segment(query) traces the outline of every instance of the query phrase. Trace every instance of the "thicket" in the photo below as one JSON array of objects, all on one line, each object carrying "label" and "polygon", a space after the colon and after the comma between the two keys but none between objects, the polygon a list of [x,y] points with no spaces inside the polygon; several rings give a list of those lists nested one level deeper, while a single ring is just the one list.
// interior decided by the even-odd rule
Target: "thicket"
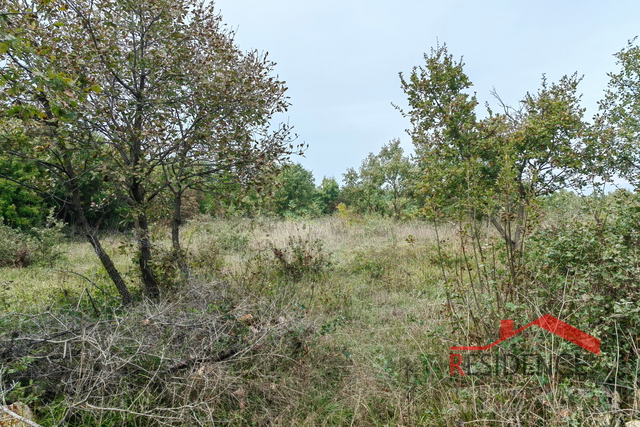
[{"label": "thicket", "polygon": [[182,287],[171,300],[157,304],[143,302],[128,310],[114,309],[99,298],[95,300],[81,299],[74,304],[64,303],[65,310],[34,315],[9,314],[0,317],[4,339],[9,331],[18,339],[2,340],[0,376],[2,399],[27,403],[36,409],[45,425],[121,426],[158,425],[211,425],[221,422],[241,425],[240,413],[252,413],[247,421],[269,420],[271,416],[260,409],[288,404],[288,387],[295,387],[302,362],[307,364],[305,347],[313,336],[313,329],[285,301],[270,305],[260,300],[247,301],[239,292],[223,287]]},{"label": "thicket", "polygon": [[[592,197],[585,208],[590,211],[588,216],[559,221],[546,226],[532,236],[532,242],[527,254],[529,264],[534,268],[532,272],[535,299],[541,311],[554,313],[564,313],[570,323],[586,325],[603,343],[604,355],[600,361],[602,379],[614,374],[621,393],[628,396],[628,391],[638,387],[638,367],[635,362],[639,356],[637,339],[640,335],[640,283],[638,279],[640,260],[637,248],[640,241],[640,198],[638,194],[620,190],[605,197]],[[607,380],[611,385],[615,381]]]}]

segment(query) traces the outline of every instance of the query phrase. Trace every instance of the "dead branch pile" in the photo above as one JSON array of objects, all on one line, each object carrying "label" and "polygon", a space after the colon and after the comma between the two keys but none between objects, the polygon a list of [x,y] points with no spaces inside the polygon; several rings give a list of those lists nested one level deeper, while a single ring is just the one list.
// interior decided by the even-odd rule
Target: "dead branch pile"
[{"label": "dead branch pile", "polygon": [[292,308],[277,304],[225,296],[213,286],[194,286],[172,296],[173,300],[156,304],[145,302],[124,311],[115,310],[97,319],[76,310],[49,312],[36,315],[12,314],[0,319],[5,326],[0,331],[0,371],[4,389],[13,389],[29,396],[38,396],[58,425],[128,425],[138,425],[143,418],[146,425],[211,425],[225,420],[225,414],[246,405],[248,395],[258,393],[261,399],[286,401],[286,396],[273,386],[279,374],[295,368],[306,352],[306,343],[312,332]]}]

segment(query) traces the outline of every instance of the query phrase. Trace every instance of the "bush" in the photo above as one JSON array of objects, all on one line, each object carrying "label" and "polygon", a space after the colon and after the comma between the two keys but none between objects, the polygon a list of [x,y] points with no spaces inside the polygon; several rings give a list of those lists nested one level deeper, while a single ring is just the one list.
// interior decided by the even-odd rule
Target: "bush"
[{"label": "bush", "polygon": [[33,228],[28,232],[13,229],[0,223],[0,267],[26,267],[32,264],[46,265],[50,265],[60,258],[62,254],[60,247],[60,242],[62,238],[62,222],[54,219],[50,213],[47,222],[47,226],[42,228]]},{"label": "bush", "polygon": [[306,276],[311,276],[320,274],[331,266],[330,255],[325,252],[323,248],[323,242],[319,239],[313,240],[299,236],[290,236],[287,241],[287,245],[283,248],[272,246],[273,253],[279,265],[281,274],[297,282]]},{"label": "bush", "polygon": [[31,253],[35,245],[31,237],[11,228],[0,224],[0,267],[25,267],[31,264]]},{"label": "bush", "polygon": [[637,338],[640,334],[640,281],[640,259],[637,248],[640,243],[640,196],[626,192],[619,192],[606,197],[605,203],[591,219],[554,224],[535,234],[529,249],[530,265],[537,284],[535,295],[542,312],[565,314],[565,320],[579,328],[583,327],[601,340],[603,356],[600,360],[600,374],[603,378],[617,371],[617,383],[632,388],[637,376]]}]

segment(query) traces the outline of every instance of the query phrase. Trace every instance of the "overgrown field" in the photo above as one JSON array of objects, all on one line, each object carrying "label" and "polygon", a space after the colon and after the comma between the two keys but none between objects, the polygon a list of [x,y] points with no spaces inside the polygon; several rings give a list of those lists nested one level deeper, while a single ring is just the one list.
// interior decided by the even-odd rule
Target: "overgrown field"
[{"label": "overgrown field", "polygon": [[[632,209],[637,201],[625,197],[624,204],[609,200],[605,207],[569,206],[561,199],[549,204],[538,231],[532,234],[518,265],[517,283],[511,280],[505,246],[487,224],[413,221],[401,222],[386,218],[359,216],[345,212],[329,217],[303,220],[194,218],[183,229],[184,247],[189,254],[191,277],[185,279],[171,261],[169,229],[157,225],[152,238],[167,255],[154,261],[164,286],[162,300],[153,303],[140,296],[132,307],[122,308],[108,277],[87,243],[69,236],[49,244],[52,260],[0,268],[0,343],[1,383],[6,401],[21,401],[33,406],[42,425],[158,426],[163,425],[399,426],[522,425],[548,426],[617,425],[639,417],[638,346],[637,213]],[[516,329],[548,313],[602,340],[602,352],[599,357],[538,328],[532,328],[493,349],[489,361],[510,355],[537,354],[561,359],[546,372],[520,370],[496,372],[476,358],[463,377],[450,364],[451,346],[489,344],[500,337],[500,319],[514,319]],[[138,281],[131,236],[124,233],[105,237],[105,246],[134,289]],[[570,368],[580,361],[580,375]]]}]

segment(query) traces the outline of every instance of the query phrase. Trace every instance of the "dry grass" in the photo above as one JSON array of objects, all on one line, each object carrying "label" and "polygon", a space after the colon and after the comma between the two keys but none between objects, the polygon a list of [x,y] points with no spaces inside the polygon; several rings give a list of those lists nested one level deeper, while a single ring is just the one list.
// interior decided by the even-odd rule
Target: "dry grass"
[{"label": "dry grass", "polygon": [[[386,218],[331,217],[313,220],[285,221],[270,219],[217,220],[199,216],[183,228],[184,248],[192,254],[195,292],[185,287],[157,306],[146,302],[131,313],[117,315],[121,326],[148,354],[156,354],[148,346],[154,343],[173,364],[189,354],[168,356],[172,348],[162,333],[149,340],[133,332],[146,319],[157,318],[176,327],[163,329],[173,340],[179,332],[195,358],[199,357],[197,340],[204,330],[211,341],[222,347],[220,332],[243,342],[247,350],[222,361],[211,360],[189,365],[175,378],[161,377],[167,365],[156,365],[149,372],[168,387],[162,394],[139,391],[139,398],[122,413],[100,409],[117,403],[107,397],[87,408],[76,395],[65,404],[84,422],[105,425],[120,416],[120,425],[193,425],[356,426],[547,425],[551,426],[600,425],[634,416],[633,411],[614,411],[611,404],[613,398],[595,384],[533,382],[526,378],[455,379],[449,378],[449,346],[459,344],[460,334],[451,335],[453,323],[448,313],[440,258],[433,226],[424,222],[395,222]],[[66,291],[78,302],[85,287],[97,291],[88,281],[72,274],[29,269],[0,269],[0,284],[12,280],[13,298],[4,293],[4,306],[21,309],[48,305]],[[310,245],[319,239],[324,254],[330,257],[332,267],[294,280],[283,273],[272,249],[286,249],[293,236]],[[112,289],[87,244],[69,243],[65,262],[54,269],[76,271],[102,287]],[[443,226],[438,231],[447,275],[459,270],[458,236],[452,226]],[[134,281],[130,255],[117,253],[121,238],[110,238],[105,244],[121,269]],[[153,232],[158,249],[169,248],[168,230],[159,227]],[[199,317],[205,303],[226,301],[225,305]],[[86,371],[83,380],[98,392],[101,383]],[[91,341],[100,358],[108,355],[103,342]],[[245,329],[239,335],[223,321],[226,317]],[[61,419],[54,405],[48,420]],[[220,325],[215,340],[211,321]],[[210,322],[205,329],[198,325],[198,319]]]},{"label": "dry grass", "polygon": [[[33,311],[39,311],[70,295],[79,295],[86,289],[93,293],[101,295],[103,291],[117,299],[117,295],[106,272],[97,258],[93,249],[88,242],[80,240],[62,241],[59,246],[63,255],[61,260],[57,261],[54,265],[46,267],[32,265],[25,268],[0,268],[0,306],[8,310]],[[102,240],[105,249],[123,275],[127,283],[135,289],[138,282],[138,278],[130,250],[125,252],[120,247],[128,240],[121,236],[108,236]]]}]

